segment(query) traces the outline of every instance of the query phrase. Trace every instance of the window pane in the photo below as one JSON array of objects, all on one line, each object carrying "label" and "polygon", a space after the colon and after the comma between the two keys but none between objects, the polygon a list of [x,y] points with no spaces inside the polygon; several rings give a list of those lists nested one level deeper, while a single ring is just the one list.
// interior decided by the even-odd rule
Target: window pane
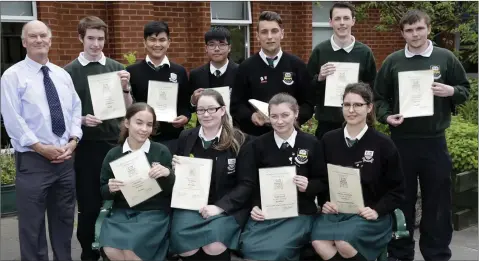
[{"label": "window pane", "polygon": [[31,1],[21,2],[22,1],[17,1],[15,2],[0,2],[0,13],[1,15],[14,16],[33,16],[33,12],[32,3]]},{"label": "window pane", "polygon": [[[26,55],[26,51],[23,47],[20,39],[23,23],[8,23],[2,22],[1,25],[1,75],[11,66],[16,63],[24,59]],[[5,148],[10,142],[9,138],[3,126],[3,119],[2,117],[1,126],[1,148]]]},{"label": "window pane", "polygon": [[329,22],[329,11],[332,6],[335,3],[333,2],[324,2],[320,1],[322,2],[317,2],[313,3],[313,22]]},{"label": "window pane", "polygon": [[330,39],[333,33],[333,32],[332,28],[328,27],[317,27],[313,28],[313,37],[312,41],[313,45],[312,48],[316,47],[315,46],[323,41]]},{"label": "window pane", "polygon": [[212,19],[217,20],[249,20],[248,4],[245,2],[233,2],[211,2],[210,7],[211,5],[211,15]]},{"label": "window pane", "polygon": [[229,59],[239,64],[246,59],[246,51],[247,53],[245,42],[246,44],[247,30],[247,26],[221,26],[226,28],[230,31],[231,35],[231,51],[229,55]]}]

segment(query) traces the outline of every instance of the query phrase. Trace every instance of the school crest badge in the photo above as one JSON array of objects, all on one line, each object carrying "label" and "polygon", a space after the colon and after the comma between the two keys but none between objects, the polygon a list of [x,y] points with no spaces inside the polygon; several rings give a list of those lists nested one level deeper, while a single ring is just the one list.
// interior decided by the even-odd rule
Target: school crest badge
[{"label": "school crest badge", "polygon": [[296,163],[300,164],[304,164],[308,162],[308,150],[306,149],[299,149],[295,158]]},{"label": "school crest badge", "polygon": [[287,85],[292,85],[294,82],[293,77],[293,73],[291,72],[283,72],[283,83],[285,83]]},{"label": "school crest badge", "polygon": [[438,65],[431,65],[430,68],[433,72],[434,79],[436,79],[436,80],[441,78],[440,66]]},{"label": "school crest badge", "polygon": [[170,73],[170,79],[169,77],[170,82],[176,83],[177,81],[177,74],[173,73]]},{"label": "school crest badge", "polygon": [[236,164],[236,159],[234,158],[230,158],[229,160],[228,158],[227,174],[231,174],[235,172]]},{"label": "school crest badge", "polygon": [[374,151],[366,150],[365,151],[363,158],[363,162],[373,163],[374,159],[373,157],[374,153]]}]

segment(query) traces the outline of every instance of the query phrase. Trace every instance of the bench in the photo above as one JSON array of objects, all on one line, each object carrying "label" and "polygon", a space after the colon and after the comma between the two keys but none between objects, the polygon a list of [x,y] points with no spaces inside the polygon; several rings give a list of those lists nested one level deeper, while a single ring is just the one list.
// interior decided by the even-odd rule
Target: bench
[{"label": "bench", "polygon": [[[399,209],[395,209],[393,217],[393,227],[392,240],[395,240],[403,238],[409,237],[409,232],[406,227],[406,223],[404,213]],[[102,224],[105,218],[110,214],[113,204],[113,200],[106,200],[103,204],[98,217],[95,224],[95,240],[92,244],[92,249],[100,251],[99,240],[101,229]],[[317,260],[317,255],[310,244],[304,248],[301,254],[301,260]],[[387,246],[377,259],[377,261],[387,261]],[[105,261],[107,257],[102,254]]]}]

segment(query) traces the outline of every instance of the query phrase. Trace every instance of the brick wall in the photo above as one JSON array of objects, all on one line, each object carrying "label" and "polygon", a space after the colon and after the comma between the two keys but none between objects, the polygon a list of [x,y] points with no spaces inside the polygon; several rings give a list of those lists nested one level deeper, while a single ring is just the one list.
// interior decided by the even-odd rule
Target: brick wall
[{"label": "brick wall", "polygon": [[260,51],[260,44],[257,39],[257,33],[258,19],[261,12],[266,11],[273,11],[278,13],[282,19],[284,31],[284,37],[281,43],[282,50],[296,55],[307,62],[311,52],[312,40],[312,2],[251,2],[252,20],[252,24],[250,32],[250,42],[251,48],[249,53],[253,54]]},{"label": "brick wall", "polygon": [[380,15],[378,9],[370,9],[368,14],[368,18],[363,21],[357,22],[353,28],[352,33],[356,38],[359,41],[369,46],[372,50],[376,60],[377,68],[379,69],[384,59],[390,54],[395,51],[402,49],[405,45],[405,41],[400,33],[399,28],[390,32],[379,32],[374,29],[375,25],[379,24]]},{"label": "brick wall", "polygon": [[[183,65],[188,71],[208,61],[204,49],[204,32],[210,28],[210,2],[158,2],[154,1],[102,2],[51,2],[37,1],[38,19],[43,21],[50,25],[53,31],[53,40],[50,52],[50,61],[62,66],[74,59],[82,50],[82,46],[78,39],[77,26],[80,19],[89,15],[96,15],[105,21],[109,27],[108,37],[104,51],[106,55],[122,62],[126,62],[122,56],[129,52],[136,52],[139,59],[143,59],[145,55],[143,40],[143,28],[146,23],[153,20],[163,20],[168,22],[170,26],[170,36],[172,40],[168,54],[172,61]],[[311,52],[312,40],[312,2],[279,2],[251,1],[252,21],[250,32],[250,50],[251,54],[258,52],[260,48],[256,35],[259,14],[266,9],[278,12],[282,16],[285,34],[282,44],[282,50],[295,54],[306,62]],[[374,25],[379,23],[379,14],[378,10],[371,9],[367,20],[359,22],[352,28],[357,40],[369,45],[372,49],[379,67],[386,56],[396,50],[403,48],[404,42],[399,31],[387,32],[378,32],[374,30]]]},{"label": "brick wall", "polygon": [[45,2],[41,1],[37,3],[38,19],[47,23],[52,29],[54,36],[50,53],[50,61],[62,66],[76,58],[83,48],[78,39],[77,27],[79,20],[88,15],[96,15],[105,21],[109,27],[108,38],[104,51],[106,55],[114,59],[124,62],[123,55],[129,52],[137,52],[137,58],[141,59],[145,57],[143,34],[143,28],[146,23],[153,20],[163,20],[168,22],[170,26],[170,36],[172,40],[169,51],[172,61],[184,65],[187,69],[196,67],[207,61],[204,49],[204,32],[210,28],[210,9],[209,2],[83,2]]}]

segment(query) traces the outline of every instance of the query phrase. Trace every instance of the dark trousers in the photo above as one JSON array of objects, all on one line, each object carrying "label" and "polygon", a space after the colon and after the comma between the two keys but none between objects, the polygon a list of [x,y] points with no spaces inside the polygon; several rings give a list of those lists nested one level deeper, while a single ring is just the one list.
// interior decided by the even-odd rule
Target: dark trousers
[{"label": "dark trousers", "polygon": [[45,211],[47,211],[49,234],[54,260],[58,260],[65,261],[72,260],[71,253],[71,240],[73,231],[75,204],[75,173],[73,167],[73,158],[62,163],[54,164],[42,156],[34,152],[29,152],[19,153],[15,153],[16,165],[16,201],[18,217],[19,235],[21,258],[22,261],[40,261],[49,260],[45,224]]},{"label": "dark trousers", "polygon": [[316,130],[315,135],[318,139],[319,140],[321,140],[325,133],[340,128],[342,128],[343,124],[343,123],[332,122],[318,121],[318,126]]},{"label": "dark trousers", "polygon": [[76,188],[78,207],[78,215],[77,238],[82,248],[81,260],[98,260],[100,256],[98,251],[92,251],[92,244],[94,240],[95,223],[102,205],[102,200],[100,192],[100,176],[103,160],[110,149],[117,145],[114,141],[101,141],[82,140],[79,144],[76,150],[75,161],[76,183]]},{"label": "dark trousers", "polygon": [[422,201],[422,216],[420,224],[420,237],[419,244],[421,252],[426,261],[442,261],[451,259],[451,251],[449,247],[452,237],[452,213],[451,190],[451,178],[452,164],[450,156],[448,152],[445,137],[438,138],[410,139],[393,139],[399,151],[402,161],[402,166],[405,178],[405,200],[401,209],[404,213],[406,218],[406,224],[410,234],[410,238],[396,240],[392,240],[388,247],[389,255],[402,260],[414,260],[414,253],[415,243],[413,238],[415,218],[415,205],[417,198],[417,181],[419,176]]}]

